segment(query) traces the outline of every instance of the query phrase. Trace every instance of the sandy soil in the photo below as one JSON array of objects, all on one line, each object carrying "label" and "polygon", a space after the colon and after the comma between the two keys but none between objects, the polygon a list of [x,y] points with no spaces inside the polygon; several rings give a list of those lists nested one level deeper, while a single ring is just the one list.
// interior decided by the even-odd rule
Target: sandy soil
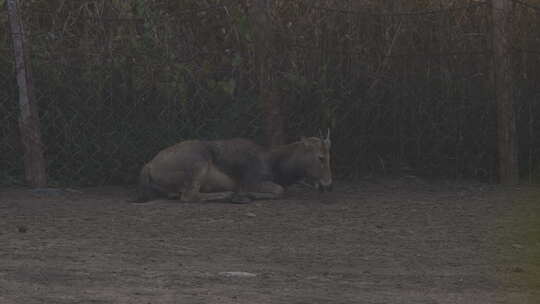
[{"label": "sandy soil", "polygon": [[54,192],[42,192],[25,189],[0,189],[0,303],[307,303],[540,303],[540,189],[532,187],[503,188],[478,183],[431,182],[410,178],[392,180],[339,183],[331,194],[322,195],[301,187],[291,189],[284,200],[260,201],[246,205],[215,203],[182,203],[172,200],[160,200],[145,204],[130,204],[125,201],[133,194],[131,188],[93,188]]}]

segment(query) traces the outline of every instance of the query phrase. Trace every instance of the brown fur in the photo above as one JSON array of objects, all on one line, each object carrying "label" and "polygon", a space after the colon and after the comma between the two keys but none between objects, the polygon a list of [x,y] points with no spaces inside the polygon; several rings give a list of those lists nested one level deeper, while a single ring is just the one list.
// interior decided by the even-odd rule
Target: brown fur
[{"label": "brown fur", "polygon": [[323,185],[328,186],[332,184],[330,162],[330,142],[316,137],[302,138],[301,141],[287,145],[279,146],[271,150],[268,163],[270,164],[273,174],[273,181],[283,186],[287,186],[306,179],[317,184],[317,186]]},{"label": "brown fur", "polygon": [[284,187],[303,179],[315,180],[323,188],[331,184],[331,176],[329,164],[329,138],[326,140],[313,137],[303,139],[299,142],[267,150],[251,141],[239,138],[227,140],[205,141],[194,140],[184,141],[163,150],[142,168],[139,179],[138,197],[137,201],[142,202],[171,195],[178,195],[182,201],[197,201],[222,200],[243,201],[253,199],[269,199],[281,197]]}]

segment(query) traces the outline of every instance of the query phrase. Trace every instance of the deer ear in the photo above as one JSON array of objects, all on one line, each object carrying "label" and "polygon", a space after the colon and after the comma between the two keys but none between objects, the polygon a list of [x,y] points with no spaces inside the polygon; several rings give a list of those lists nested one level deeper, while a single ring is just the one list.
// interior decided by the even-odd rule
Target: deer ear
[{"label": "deer ear", "polygon": [[325,146],[329,149],[330,149],[331,145],[331,141],[328,137],[326,140],[325,138],[323,142]]}]

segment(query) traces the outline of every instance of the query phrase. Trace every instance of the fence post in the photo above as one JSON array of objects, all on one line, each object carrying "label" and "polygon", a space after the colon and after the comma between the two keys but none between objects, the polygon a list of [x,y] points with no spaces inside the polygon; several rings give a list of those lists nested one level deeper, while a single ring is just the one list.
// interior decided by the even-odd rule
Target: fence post
[{"label": "fence post", "polygon": [[510,58],[510,43],[511,43],[509,18],[511,9],[510,0],[492,0],[493,40],[493,81],[496,107],[497,127],[497,146],[498,172],[499,182],[503,184],[515,184],[519,183],[519,172],[517,152],[517,137],[512,80],[512,72]]},{"label": "fence post", "polygon": [[282,144],[284,140],[284,123],[282,111],[282,105],[275,81],[275,73],[273,72],[271,51],[274,47],[274,37],[271,28],[271,24],[268,16],[272,7],[272,0],[255,0],[253,3],[253,10],[252,14],[255,37],[255,64],[257,72],[259,87],[259,95],[262,100],[264,112],[265,124],[265,131],[267,143],[271,146]]},{"label": "fence post", "polygon": [[25,176],[27,182],[33,187],[47,187],[47,182],[46,165],[43,151],[37,106],[35,102],[35,97],[33,89],[33,84],[30,65],[31,66],[29,54],[26,48],[26,39],[23,25],[19,9],[19,0],[7,0],[8,13],[14,49],[17,79],[19,90],[19,97],[20,113],[19,124],[21,140],[23,145],[24,156]]}]

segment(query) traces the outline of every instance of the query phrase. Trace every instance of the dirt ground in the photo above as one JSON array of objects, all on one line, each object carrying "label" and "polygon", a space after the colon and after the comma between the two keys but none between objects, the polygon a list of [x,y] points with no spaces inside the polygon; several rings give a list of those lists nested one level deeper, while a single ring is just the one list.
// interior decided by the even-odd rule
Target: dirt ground
[{"label": "dirt ground", "polygon": [[261,201],[245,205],[217,203],[182,203],[172,200],[160,200],[145,204],[126,203],[133,190],[117,187],[42,192],[25,189],[0,189],[0,303],[261,303],[536,303],[540,303],[540,188],[526,186],[507,188],[478,183],[427,181],[413,178],[338,183],[332,193],[320,195],[310,189],[299,187],[291,189],[283,200]]}]

